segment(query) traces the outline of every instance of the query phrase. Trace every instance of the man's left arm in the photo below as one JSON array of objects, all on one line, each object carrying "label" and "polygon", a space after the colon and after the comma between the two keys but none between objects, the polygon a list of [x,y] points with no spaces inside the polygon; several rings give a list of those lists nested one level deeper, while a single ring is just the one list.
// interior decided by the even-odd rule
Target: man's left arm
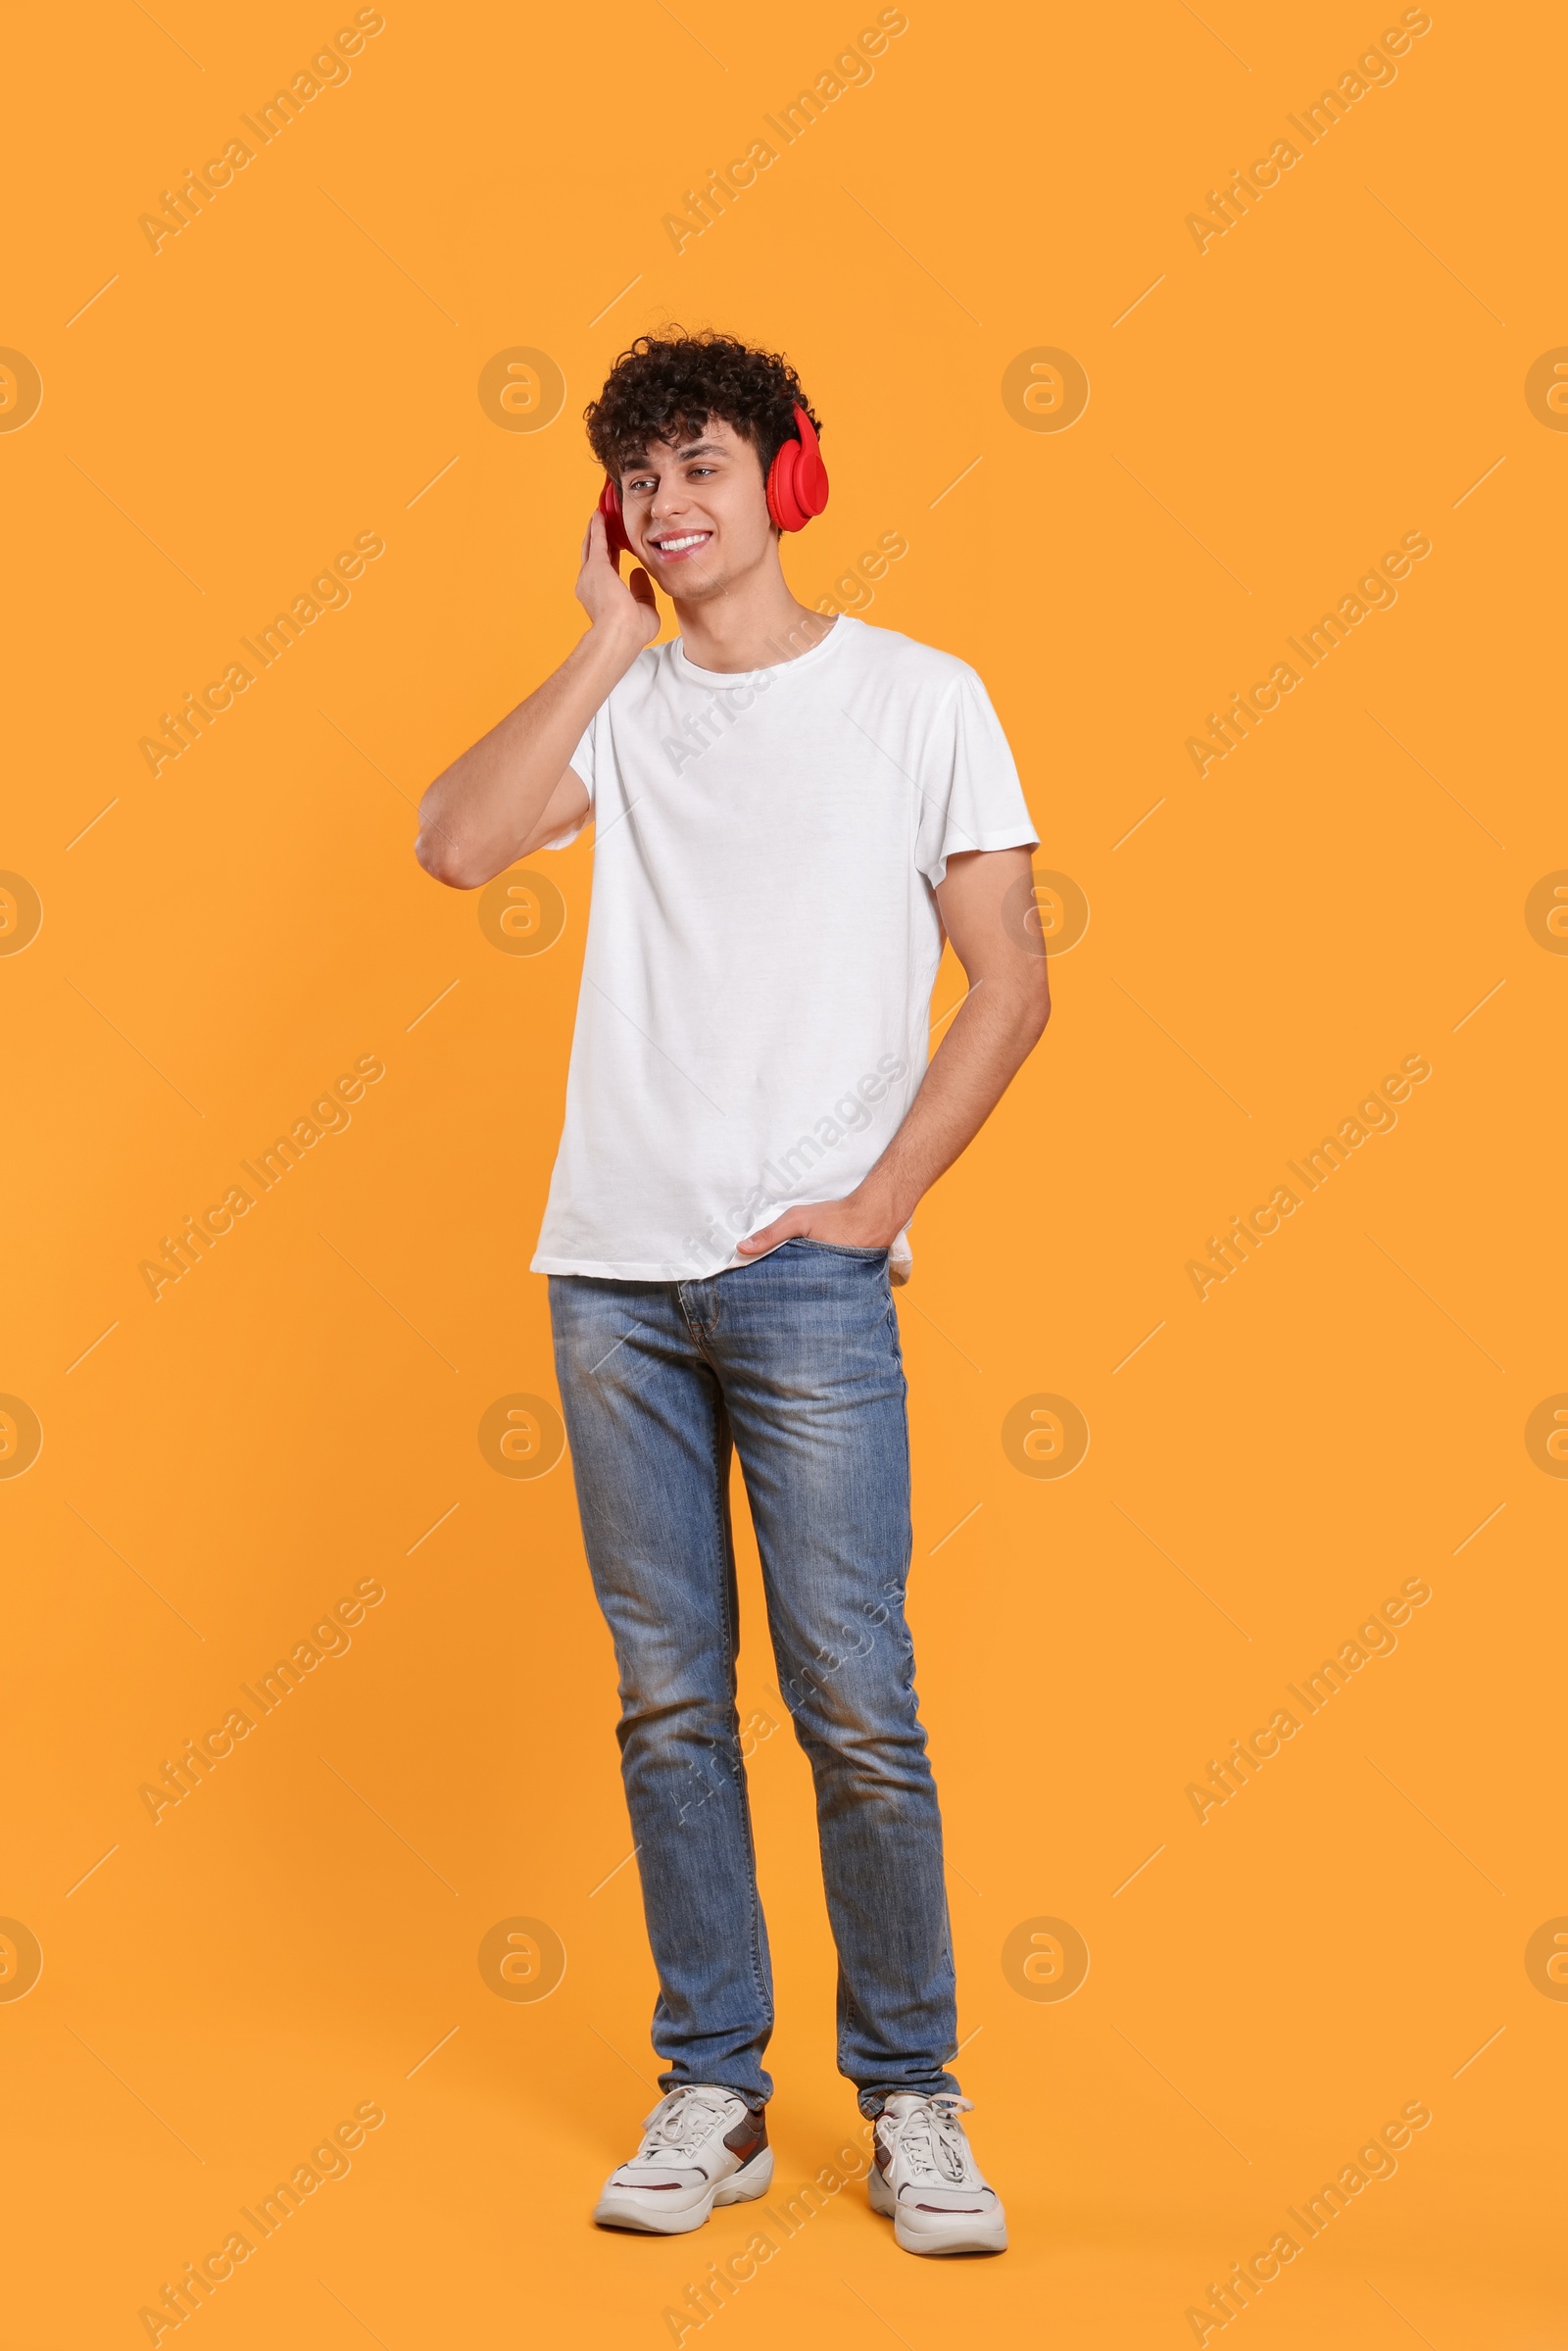
[{"label": "man's left arm", "polygon": [[968,991],[924,1077],[912,1105],[885,1151],[859,1186],[844,1200],[795,1208],[738,1245],[740,1254],[755,1255],[796,1236],[868,1249],[890,1246],[925,1193],[975,1137],[1045,1028],[1050,1011],[1047,957],[1030,940],[1021,917],[1008,918],[1007,902],[1028,906],[1031,853],[1020,848],[953,855],[935,896],[946,932],[968,978]]}]

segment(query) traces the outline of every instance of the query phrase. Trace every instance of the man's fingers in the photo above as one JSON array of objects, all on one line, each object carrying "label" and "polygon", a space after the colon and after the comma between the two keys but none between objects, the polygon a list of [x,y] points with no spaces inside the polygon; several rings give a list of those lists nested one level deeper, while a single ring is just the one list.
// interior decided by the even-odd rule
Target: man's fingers
[{"label": "man's fingers", "polygon": [[777,1223],[744,1239],[736,1245],[742,1253],[756,1253],[774,1246],[792,1236],[784,1229],[789,1220],[781,1219]]},{"label": "man's fingers", "polygon": [[612,574],[618,579],[618,553],[612,551],[609,543],[607,526],[602,510],[596,508],[591,515],[583,543],[582,567],[586,570],[596,563],[606,563]]}]

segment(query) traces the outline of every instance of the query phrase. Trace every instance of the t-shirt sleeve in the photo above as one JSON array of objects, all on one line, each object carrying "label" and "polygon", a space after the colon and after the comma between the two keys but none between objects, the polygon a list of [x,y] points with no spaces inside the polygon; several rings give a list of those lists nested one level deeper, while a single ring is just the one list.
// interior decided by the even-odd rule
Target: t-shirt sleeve
[{"label": "t-shirt sleeve", "polygon": [[1031,820],[1012,754],[983,683],[974,671],[965,667],[933,726],[920,766],[921,799],[914,862],[934,888],[945,880],[948,857],[962,853],[1037,845],[1039,836]]},{"label": "t-shirt sleeve", "polygon": [[598,736],[604,705],[591,719],[567,764],[583,783],[588,795],[589,808],[580,818],[537,845],[544,850],[564,850],[577,839],[594,814],[596,800],[596,763]]}]

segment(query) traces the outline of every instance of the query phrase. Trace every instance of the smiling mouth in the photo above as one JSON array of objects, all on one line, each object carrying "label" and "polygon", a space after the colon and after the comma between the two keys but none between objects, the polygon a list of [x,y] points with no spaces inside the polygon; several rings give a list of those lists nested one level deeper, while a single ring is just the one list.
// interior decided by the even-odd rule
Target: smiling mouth
[{"label": "smiling mouth", "polygon": [[651,551],[659,560],[669,561],[679,560],[705,546],[712,535],[710,531],[703,530],[662,540],[649,541]]}]

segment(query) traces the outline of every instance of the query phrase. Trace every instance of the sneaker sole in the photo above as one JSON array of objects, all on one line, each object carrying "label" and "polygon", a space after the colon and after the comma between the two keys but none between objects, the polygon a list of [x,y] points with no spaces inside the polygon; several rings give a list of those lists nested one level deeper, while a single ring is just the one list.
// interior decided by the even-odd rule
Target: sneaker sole
[{"label": "sneaker sole", "polygon": [[1002,2253],[1008,2245],[1004,2217],[1000,2211],[989,2221],[974,2221],[959,2216],[945,2224],[919,2228],[906,2224],[879,2173],[873,2170],[868,2182],[868,2200],[872,2210],[893,2220],[896,2242],[905,2252],[921,2256],[940,2256],[970,2253]]},{"label": "sneaker sole", "polygon": [[591,2216],[596,2226],[652,2233],[672,2234],[691,2232],[707,2223],[713,2207],[757,2199],[768,2193],[773,2175],[773,2149],[768,2145],[737,2173],[718,2182],[702,2200],[676,2212],[658,2213],[635,2201],[636,2190],[605,2191]]}]

